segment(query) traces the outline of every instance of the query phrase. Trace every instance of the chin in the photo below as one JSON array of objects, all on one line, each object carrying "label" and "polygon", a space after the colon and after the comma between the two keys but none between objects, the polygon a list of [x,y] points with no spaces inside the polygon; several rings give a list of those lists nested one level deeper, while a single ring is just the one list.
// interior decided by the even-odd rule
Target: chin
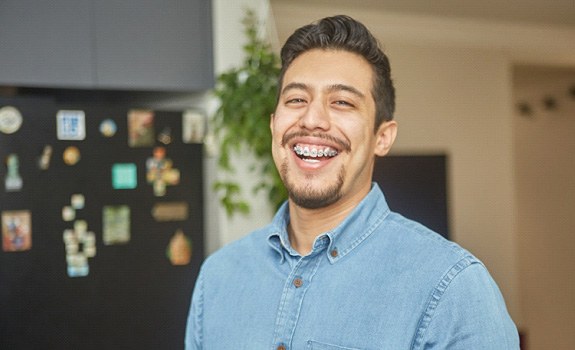
[{"label": "chin", "polygon": [[345,172],[342,166],[339,172],[333,178],[328,180],[313,176],[308,175],[300,179],[292,179],[287,170],[287,167],[282,167],[281,175],[289,195],[290,200],[297,205],[303,208],[310,209],[317,209],[326,207],[338,201],[342,196],[341,190],[343,186],[345,177]]}]

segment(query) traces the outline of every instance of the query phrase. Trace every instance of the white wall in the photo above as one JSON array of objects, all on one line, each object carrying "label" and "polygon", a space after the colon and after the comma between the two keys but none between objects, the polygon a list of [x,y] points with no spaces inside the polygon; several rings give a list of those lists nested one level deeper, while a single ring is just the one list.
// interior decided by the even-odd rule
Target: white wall
[{"label": "white wall", "polygon": [[[570,96],[568,90],[575,87],[575,66],[565,68],[522,66],[514,71],[514,101],[528,103],[532,109],[531,116],[522,116],[516,113],[514,118],[515,140],[515,154],[518,215],[521,220],[517,220],[523,319],[529,330],[529,349],[572,349],[575,342],[575,242],[575,216],[573,212],[575,206],[575,96]],[[543,100],[547,95],[558,101],[556,110],[545,110]]]}]

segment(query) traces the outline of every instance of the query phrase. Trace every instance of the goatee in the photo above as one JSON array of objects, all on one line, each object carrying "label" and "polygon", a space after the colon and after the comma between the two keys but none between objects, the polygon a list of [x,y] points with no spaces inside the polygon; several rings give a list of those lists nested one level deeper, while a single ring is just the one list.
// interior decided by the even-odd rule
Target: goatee
[{"label": "goatee", "polygon": [[[309,181],[304,181],[305,183],[301,185],[296,184],[290,181],[288,171],[287,160],[281,165],[280,174],[289,195],[289,198],[297,205],[303,208],[310,209],[317,209],[326,207],[338,201],[341,197],[341,189],[343,185],[345,176],[345,170],[343,166],[341,168],[334,183],[326,184],[326,187],[318,189],[312,187]],[[313,175],[308,175],[309,180],[313,180]]]}]

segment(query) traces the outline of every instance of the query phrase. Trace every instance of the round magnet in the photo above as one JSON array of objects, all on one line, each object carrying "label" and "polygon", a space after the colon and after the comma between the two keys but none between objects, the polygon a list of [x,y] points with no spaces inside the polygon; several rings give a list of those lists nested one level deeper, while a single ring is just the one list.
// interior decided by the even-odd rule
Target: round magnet
[{"label": "round magnet", "polygon": [[74,146],[68,146],[64,151],[63,155],[63,159],[66,164],[71,166],[76,164],[80,159],[80,152],[78,148]]},{"label": "round magnet", "polygon": [[0,109],[0,131],[6,134],[11,134],[19,130],[22,124],[23,119],[21,114],[17,108],[10,106],[6,106],[1,108]]},{"label": "round magnet", "polygon": [[73,194],[71,197],[71,206],[75,209],[83,209],[85,204],[85,198],[83,194]]},{"label": "round magnet", "polygon": [[100,132],[104,137],[109,137],[107,138],[114,136],[117,130],[117,126],[115,122],[111,119],[106,119],[101,122],[101,123],[99,128]]},{"label": "round magnet", "polygon": [[62,208],[62,219],[65,221],[71,221],[75,219],[76,213],[74,208],[70,206],[66,206]]}]

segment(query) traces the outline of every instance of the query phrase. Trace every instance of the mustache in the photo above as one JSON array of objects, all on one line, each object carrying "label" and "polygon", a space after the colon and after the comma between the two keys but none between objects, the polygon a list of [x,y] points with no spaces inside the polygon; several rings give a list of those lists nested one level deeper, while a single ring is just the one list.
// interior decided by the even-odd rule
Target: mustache
[{"label": "mustache", "polygon": [[281,143],[282,147],[289,143],[289,142],[295,138],[302,137],[313,137],[321,139],[337,144],[342,151],[351,152],[351,147],[350,143],[346,140],[327,134],[323,133],[312,133],[304,131],[297,131],[292,133],[283,135]]}]

